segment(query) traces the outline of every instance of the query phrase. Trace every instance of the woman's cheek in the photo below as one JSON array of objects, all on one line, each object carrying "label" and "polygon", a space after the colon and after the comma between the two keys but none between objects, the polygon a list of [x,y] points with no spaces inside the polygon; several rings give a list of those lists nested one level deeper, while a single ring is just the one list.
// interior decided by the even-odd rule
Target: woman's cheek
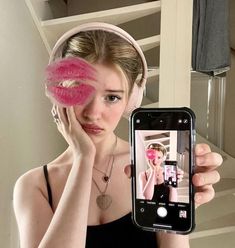
[{"label": "woman's cheek", "polygon": [[116,107],[110,108],[109,114],[110,120],[112,120],[117,123],[119,122],[123,114],[124,110],[124,109],[119,106],[118,108],[118,106]]},{"label": "woman's cheek", "polygon": [[113,128],[115,129],[117,126],[120,120],[122,115],[118,112],[112,112],[108,115],[107,119],[108,117],[108,121]]},{"label": "woman's cheek", "polygon": [[83,109],[83,107],[81,106],[75,106],[74,109],[75,115],[78,120],[80,120],[82,115]]}]

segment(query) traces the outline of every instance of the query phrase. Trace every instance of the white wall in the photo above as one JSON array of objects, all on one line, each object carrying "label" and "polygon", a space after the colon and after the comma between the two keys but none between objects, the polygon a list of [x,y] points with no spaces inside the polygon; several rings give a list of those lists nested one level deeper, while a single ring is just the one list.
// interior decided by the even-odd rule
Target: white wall
[{"label": "white wall", "polygon": [[48,60],[48,55],[38,32],[30,14],[23,0],[0,1],[0,52],[1,56],[0,63],[0,73],[1,77],[0,88],[0,156],[1,160],[0,187],[0,246],[5,248],[12,247],[17,247],[16,227],[12,213],[12,198],[13,186],[17,178],[26,171],[34,167],[43,165],[56,156],[63,148],[65,144],[57,132],[54,124],[50,115],[50,103],[44,95],[43,78],[43,72]]}]

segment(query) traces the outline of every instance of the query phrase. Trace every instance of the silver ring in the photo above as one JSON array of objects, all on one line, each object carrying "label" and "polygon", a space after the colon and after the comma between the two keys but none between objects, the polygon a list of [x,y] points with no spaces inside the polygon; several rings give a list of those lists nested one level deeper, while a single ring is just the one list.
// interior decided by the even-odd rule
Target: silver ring
[{"label": "silver ring", "polygon": [[59,118],[58,114],[54,114],[56,115],[53,115],[53,118],[56,120],[60,119]]},{"label": "silver ring", "polygon": [[54,114],[53,116],[54,122],[59,123],[59,118],[58,114]]}]

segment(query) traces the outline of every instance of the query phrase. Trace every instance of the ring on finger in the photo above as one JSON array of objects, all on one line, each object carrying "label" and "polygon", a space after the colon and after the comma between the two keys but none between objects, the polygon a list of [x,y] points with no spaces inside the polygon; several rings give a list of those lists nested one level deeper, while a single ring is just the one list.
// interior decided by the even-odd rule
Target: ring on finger
[{"label": "ring on finger", "polygon": [[59,118],[58,114],[54,114],[53,116],[54,122],[59,123]]}]

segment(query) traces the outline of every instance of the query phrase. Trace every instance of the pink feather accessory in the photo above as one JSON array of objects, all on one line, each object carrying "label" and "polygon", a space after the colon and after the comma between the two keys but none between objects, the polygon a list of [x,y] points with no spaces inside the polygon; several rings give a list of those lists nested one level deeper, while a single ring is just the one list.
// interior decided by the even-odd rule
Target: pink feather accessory
[{"label": "pink feather accessory", "polygon": [[[89,101],[94,93],[97,87],[97,83],[95,77],[96,70],[91,64],[84,60],[80,58],[74,57],[69,57],[58,60],[51,64],[47,66],[46,71],[46,95],[55,103],[66,107],[67,106],[82,105]],[[68,81],[68,86],[64,86],[62,82]]]}]

